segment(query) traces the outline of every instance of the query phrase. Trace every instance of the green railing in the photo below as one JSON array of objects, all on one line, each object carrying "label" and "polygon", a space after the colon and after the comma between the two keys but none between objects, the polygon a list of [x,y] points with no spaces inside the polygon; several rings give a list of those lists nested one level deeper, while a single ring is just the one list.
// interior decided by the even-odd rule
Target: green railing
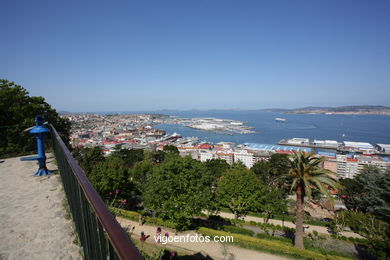
[{"label": "green railing", "polygon": [[137,259],[143,259],[139,252],[120,225],[111,213],[99,195],[90,183],[84,172],[77,163],[53,126],[51,126],[53,148],[61,177],[73,220],[77,231],[80,243],[84,253],[84,259],[88,260]]}]

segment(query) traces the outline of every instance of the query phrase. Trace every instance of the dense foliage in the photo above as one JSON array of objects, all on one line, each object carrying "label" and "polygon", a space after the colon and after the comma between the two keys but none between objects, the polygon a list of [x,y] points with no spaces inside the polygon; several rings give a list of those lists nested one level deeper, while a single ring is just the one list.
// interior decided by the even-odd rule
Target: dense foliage
[{"label": "dense foliage", "polygon": [[[279,191],[273,186],[268,186],[262,183],[262,179],[249,170],[241,163],[230,165],[223,160],[215,159],[202,163],[189,157],[180,157],[173,146],[163,150],[154,152],[139,150],[129,150],[117,148],[110,156],[104,157],[101,147],[93,148],[77,148],[73,149],[73,155],[82,167],[97,190],[104,198],[110,201],[110,205],[116,205],[126,199],[126,209],[141,209],[163,218],[172,220],[180,227],[188,226],[193,216],[200,214],[204,210],[211,212],[218,212],[221,207],[228,207],[238,217],[243,217],[250,211],[264,213],[266,219],[275,215],[282,215],[286,210],[285,194]],[[120,193],[116,194],[117,189]]]},{"label": "dense foliage", "polygon": [[370,167],[366,166],[359,175],[358,175],[353,179],[342,179],[341,182],[344,187],[341,194],[347,208],[353,210],[370,213],[390,223],[390,170],[384,171],[372,166]]},{"label": "dense foliage", "polygon": [[29,93],[22,87],[6,80],[0,80],[0,137],[0,157],[19,155],[32,152],[36,150],[36,142],[34,136],[22,130],[35,125],[34,118],[38,115],[43,115],[46,121],[53,125],[57,130],[66,144],[69,140],[70,122],[63,118],[59,117],[58,113],[47,103],[43,97],[29,96]]},{"label": "dense foliage", "polygon": [[98,165],[94,168],[89,176],[90,181],[95,187],[102,195],[106,196],[115,191],[118,193],[120,192],[120,197],[132,194],[135,190],[131,182],[129,182],[129,172],[124,161],[117,157],[111,157],[106,160],[97,164]]},{"label": "dense foliage", "polygon": [[[125,150],[119,148],[109,156],[104,158],[101,148],[83,148],[74,150],[74,155],[86,172],[99,193],[113,206],[123,206],[127,209],[139,210],[144,216],[144,220],[152,221],[159,220],[155,224],[182,229],[199,225],[199,219],[194,219],[205,211],[216,212],[223,208],[228,208],[238,218],[246,215],[251,211],[259,214],[266,219],[283,215],[287,209],[287,196],[290,190],[285,188],[289,185],[296,194],[300,186],[299,198],[301,205],[297,207],[295,221],[297,228],[291,232],[301,233],[303,238],[302,223],[304,197],[313,200],[313,193],[329,195],[329,187],[339,188],[331,173],[320,168],[321,158],[317,158],[310,154],[294,154],[291,158],[281,155],[274,155],[267,161],[259,162],[250,170],[240,163],[229,165],[223,160],[212,160],[200,162],[189,157],[180,157],[173,147],[169,147],[163,151],[154,152],[138,150]],[[365,238],[363,245],[379,258],[384,259],[389,258],[389,224],[387,220],[388,195],[389,187],[388,174],[375,168],[367,168],[353,180],[340,180],[344,186],[341,195],[350,210],[336,214],[334,220],[330,225],[334,232],[339,233],[348,227]],[[223,230],[231,232],[248,232],[238,227],[234,227],[223,225]],[[266,232],[273,225],[260,227]]]},{"label": "dense foliage", "polygon": [[221,206],[229,208],[235,216],[237,218],[247,215],[251,211],[259,211],[263,201],[262,201],[266,191],[265,187],[252,171],[245,169],[234,169],[234,168],[226,171],[217,183],[216,197]]},{"label": "dense foliage", "polygon": [[183,157],[175,156],[167,159],[162,163],[156,166],[149,177],[147,183],[146,191],[143,196],[144,201],[147,208],[152,210],[165,219],[172,219],[177,223],[179,228],[189,225],[189,220],[196,214],[200,214],[203,209],[207,208],[207,205],[211,198],[211,177],[202,163],[189,157]]},{"label": "dense foliage", "polygon": [[102,148],[100,147],[94,147],[92,148],[74,148],[72,152],[73,156],[78,162],[81,167],[88,176],[92,171],[98,164],[99,163],[103,162],[105,159]]},{"label": "dense foliage", "polygon": [[331,225],[331,227],[335,233],[342,231],[346,226],[367,239],[370,251],[380,259],[390,259],[390,170],[385,171],[373,166],[369,166],[364,168],[360,174],[351,179],[343,179],[339,181],[344,185],[340,195],[349,210],[344,212],[337,213]]}]

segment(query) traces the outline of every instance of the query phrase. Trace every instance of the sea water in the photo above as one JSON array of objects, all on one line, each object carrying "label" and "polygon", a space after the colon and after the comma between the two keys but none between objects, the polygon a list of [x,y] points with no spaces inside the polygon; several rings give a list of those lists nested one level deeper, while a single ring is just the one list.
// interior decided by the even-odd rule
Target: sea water
[{"label": "sea water", "polygon": [[[304,138],[326,140],[349,141],[368,142],[374,144],[381,143],[390,144],[390,116],[380,115],[354,115],[298,114],[284,114],[260,111],[238,111],[216,110],[208,111],[165,111],[160,113],[172,116],[176,116],[185,118],[204,117],[210,117],[243,121],[249,126],[253,126],[256,133],[252,134],[237,134],[229,135],[219,134],[207,131],[198,130],[175,124],[165,124],[155,125],[156,128],[165,130],[168,133],[176,132],[180,134],[184,137],[189,137],[193,136],[197,137],[202,141],[206,141],[216,143],[222,141],[226,141],[233,142],[237,144],[249,142],[256,143],[275,144],[282,139],[297,137]],[[276,117],[286,118],[286,123],[274,121]]]}]

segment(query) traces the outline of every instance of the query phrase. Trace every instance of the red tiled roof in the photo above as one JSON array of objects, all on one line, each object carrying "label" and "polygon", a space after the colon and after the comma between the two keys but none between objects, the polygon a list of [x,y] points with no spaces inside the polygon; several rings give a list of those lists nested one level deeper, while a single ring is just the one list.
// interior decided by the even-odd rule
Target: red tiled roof
[{"label": "red tiled roof", "polygon": [[207,144],[200,144],[196,147],[198,147],[198,149],[210,149],[213,147],[211,145]]}]

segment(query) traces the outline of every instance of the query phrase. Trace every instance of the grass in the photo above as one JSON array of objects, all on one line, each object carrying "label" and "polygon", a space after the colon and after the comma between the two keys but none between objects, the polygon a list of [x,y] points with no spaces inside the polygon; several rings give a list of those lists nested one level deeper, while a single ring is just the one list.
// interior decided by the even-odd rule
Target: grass
[{"label": "grass", "polygon": [[71,214],[68,202],[66,198],[66,196],[65,196],[62,201],[62,205],[64,209],[65,213],[65,215],[64,216],[66,220],[71,220]]}]

